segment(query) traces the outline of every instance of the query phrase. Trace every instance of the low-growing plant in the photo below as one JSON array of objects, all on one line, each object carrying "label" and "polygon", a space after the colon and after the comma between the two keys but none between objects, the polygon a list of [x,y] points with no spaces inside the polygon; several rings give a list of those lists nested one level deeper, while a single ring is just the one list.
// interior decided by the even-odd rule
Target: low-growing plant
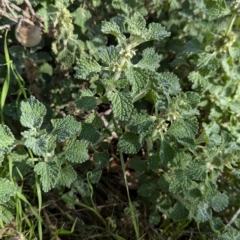
[{"label": "low-growing plant", "polygon": [[[48,6],[35,1],[39,13],[45,20],[45,30],[54,35],[52,40],[46,38],[46,44],[52,46],[53,54],[39,48],[22,51],[21,55],[16,54],[18,47],[14,46],[8,48],[6,37],[4,51],[7,70],[1,94],[0,157],[1,168],[0,183],[0,225],[3,230],[15,221],[16,231],[25,235],[27,239],[45,239],[46,229],[53,239],[59,239],[60,234],[73,239],[97,239],[103,237],[111,239],[176,239],[193,236],[197,239],[238,239],[240,235],[238,214],[239,156],[238,94],[239,37],[234,30],[234,24],[238,27],[239,1],[171,1],[163,3],[136,1],[125,2],[114,1],[105,5],[99,1],[95,1],[86,8],[77,1],[60,1]],[[52,221],[59,212],[64,218],[65,226],[52,227]],[[101,13],[100,9],[107,9],[108,16],[101,15],[94,17],[93,12]],[[33,95],[28,98],[23,84],[31,86],[30,91]],[[19,94],[10,102],[10,94],[17,89]],[[107,211],[101,211],[100,202],[106,204]],[[56,212],[44,210],[51,204]],[[17,68],[15,64],[24,60],[24,65]],[[131,176],[135,182],[134,188],[129,181]],[[30,82],[24,83],[21,73]],[[110,10],[115,10],[116,16],[111,16]],[[162,19],[161,24],[154,22],[157,18]],[[79,214],[79,209],[88,213]],[[120,190],[115,191],[116,184]],[[43,61],[46,56],[48,63]]]}]

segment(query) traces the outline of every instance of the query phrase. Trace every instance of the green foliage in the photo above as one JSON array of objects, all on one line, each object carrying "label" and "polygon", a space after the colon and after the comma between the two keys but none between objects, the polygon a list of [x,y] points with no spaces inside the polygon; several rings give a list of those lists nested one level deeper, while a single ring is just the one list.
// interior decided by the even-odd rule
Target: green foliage
[{"label": "green foliage", "polygon": [[[99,225],[98,231],[110,232],[106,219],[117,224],[112,231],[127,238],[126,232],[134,232],[123,225],[130,220],[113,222],[114,218],[122,219],[122,215],[113,210],[99,212],[95,204],[116,201],[111,199],[112,183],[122,185],[116,179],[123,174],[126,187],[131,185],[126,175],[136,175],[133,196],[139,205],[135,205],[127,195],[135,237],[149,233],[142,232],[137,223],[145,229],[153,229],[144,226],[146,221],[139,223],[145,216],[151,225],[160,228],[160,233],[151,232],[145,239],[176,239],[187,231],[198,232],[201,239],[238,239],[240,230],[237,217],[240,176],[239,166],[240,140],[239,133],[240,89],[239,84],[240,74],[239,1],[212,0],[188,1],[183,0],[151,1],[73,1],[63,0],[51,4],[47,1],[32,2],[44,20],[44,31],[48,34],[41,46],[30,50],[15,46],[8,48],[14,66],[10,75],[11,82],[6,103],[3,107],[5,116],[0,127],[0,220],[0,224],[10,223],[15,218],[14,211],[21,208],[19,202],[14,206],[13,201],[17,201],[20,191],[34,191],[28,196],[37,195],[39,212],[42,206],[41,193],[45,200],[52,195],[67,202],[69,209],[76,211],[79,206],[86,208],[94,218],[93,225]],[[27,86],[31,95],[28,99],[20,92]],[[121,160],[122,174],[112,171],[114,165],[119,172],[119,159]],[[0,57],[1,63],[10,62],[7,58]],[[21,200],[30,208],[30,204],[22,196]],[[0,74],[1,84],[6,79]],[[108,197],[98,196],[99,192]],[[182,236],[188,239],[190,235]]]}]

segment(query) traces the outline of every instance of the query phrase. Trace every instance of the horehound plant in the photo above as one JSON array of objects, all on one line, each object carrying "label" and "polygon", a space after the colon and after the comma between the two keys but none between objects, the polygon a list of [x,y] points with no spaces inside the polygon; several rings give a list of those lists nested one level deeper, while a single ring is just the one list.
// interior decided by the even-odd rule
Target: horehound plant
[{"label": "horehound plant", "polygon": [[[189,15],[185,11],[177,16],[182,21],[173,21],[174,12],[169,11],[169,21],[166,25],[171,26],[174,31],[181,31],[181,24],[186,24],[186,28],[170,42],[170,34],[161,24],[155,23],[146,24],[145,18],[139,13],[119,15],[108,21],[103,21],[101,30],[106,36],[86,42],[82,52],[83,42],[79,40],[74,32],[73,20],[83,28],[76,16],[72,18],[70,13],[61,0],[55,8],[55,26],[64,29],[59,40],[54,43],[54,50],[61,62],[61,67],[67,68],[76,62],[74,79],[84,83],[78,93],[72,93],[74,102],[61,117],[48,119],[48,107],[32,96],[21,103],[19,118],[21,125],[21,135],[15,136],[8,125],[1,125],[1,158],[2,166],[10,166],[3,170],[1,204],[2,212],[10,214],[3,219],[2,226],[15,218],[13,210],[6,202],[18,196],[23,202],[18,193],[27,185],[26,180],[34,185],[33,190],[38,193],[38,209],[35,218],[42,216],[42,195],[57,191],[65,202],[72,207],[80,206],[89,210],[96,219],[96,226],[100,232],[117,239],[127,238],[123,231],[118,231],[121,226],[134,231],[134,238],[139,239],[170,236],[171,240],[178,237],[186,229],[190,229],[189,235],[197,233],[190,228],[196,223],[195,229],[203,232],[202,237],[210,237],[230,239],[239,235],[237,224],[238,211],[237,202],[239,150],[235,137],[227,129],[222,127],[221,122],[227,123],[225,118],[207,124],[202,121],[202,112],[197,109],[202,99],[197,92],[189,91],[188,85],[181,89],[184,76],[180,79],[166,67],[158,65],[172,60],[174,56],[166,54],[166,48],[179,52],[176,59],[171,63],[176,73],[182,65],[189,68],[197,62],[197,70],[188,75],[192,82],[199,80],[207,80],[209,76],[215,81],[211,67],[216,66],[216,57],[225,55],[225,50],[238,45],[237,39],[227,46],[220,34],[215,43],[220,55],[215,55],[214,49],[202,48],[208,45],[209,33],[186,44],[182,52],[172,45],[176,42],[187,41],[189,36],[186,32],[188,28],[194,33],[193,21],[184,20],[194,16],[201,16],[201,3],[211,13],[223,17],[228,9],[224,1],[197,1],[182,5],[189,10],[196,6],[196,11]],[[114,212],[105,219],[100,213],[95,201],[97,197],[94,186],[101,183],[101,176],[105,177],[105,171],[111,171],[111,162],[120,162],[127,192],[128,207],[124,213],[130,217],[133,227],[126,221],[114,224]],[[126,172],[136,172],[138,185],[137,189],[138,197],[133,200],[128,185]],[[142,216],[147,216],[151,230],[146,233],[141,221]],[[167,1],[164,9],[182,7],[174,1]],[[228,69],[235,64],[229,57],[223,64],[223,69]],[[23,209],[23,213],[31,208],[31,203],[21,206],[19,201],[18,209]],[[71,29],[68,33],[66,26],[60,21],[64,18],[68,19],[67,24]],[[56,237],[57,230],[52,229],[51,235]],[[68,59],[69,49],[73,49],[74,54],[70,54]],[[213,96],[205,94],[208,101]],[[79,8],[78,13],[88,12]],[[34,222],[41,225],[41,218]],[[233,188],[229,188],[228,182],[232,182]],[[228,29],[232,27],[233,17]],[[231,35],[227,30],[226,38]],[[123,12],[129,12],[127,6]],[[194,78],[200,74],[202,78]],[[174,28],[178,23],[179,29]],[[106,35],[109,40],[107,45]]]}]

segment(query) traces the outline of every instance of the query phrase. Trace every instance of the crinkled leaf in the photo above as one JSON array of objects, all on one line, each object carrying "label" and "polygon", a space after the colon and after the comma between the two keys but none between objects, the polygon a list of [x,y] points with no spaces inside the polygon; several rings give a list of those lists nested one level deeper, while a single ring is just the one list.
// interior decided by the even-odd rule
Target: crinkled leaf
[{"label": "crinkled leaf", "polygon": [[170,214],[170,218],[174,220],[172,221],[182,221],[186,219],[187,219],[189,212],[184,205],[183,205],[179,202],[177,202],[174,206]]},{"label": "crinkled leaf", "polygon": [[138,13],[134,13],[134,14],[127,22],[128,26],[128,30],[131,35],[141,36],[145,34],[143,33],[146,33],[146,21],[143,16],[140,13],[136,12]]},{"label": "crinkled leaf", "polygon": [[151,134],[152,131],[154,126],[154,121],[149,115],[139,114],[134,114],[131,118],[129,125],[129,129],[134,132],[140,135],[143,137],[147,135]]},{"label": "crinkled leaf", "polygon": [[11,131],[8,126],[4,125],[0,125],[0,156],[2,156],[7,153],[8,153],[14,148],[15,144],[14,145],[15,139]]},{"label": "crinkled leaf", "polygon": [[90,111],[96,108],[97,104],[97,101],[95,97],[93,96],[81,96],[79,100],[78,98],[76,101],[76,107],[80,109],[87,110],[85,111]]},{"label": "crinkled leaf", "polygon": [[96,169],[101,169],[106,166],[110,159],[110,157],[108,153],[106,152],[95,152],[93,156],[94,161],[96,165]]},{"label": "crinkled leaf", "polygon": [[203,203],[200,203],[196,206],[197,208],[196,216],[194,217],[196,221],[202,223],[200,222],[205,222],[212,218],[212,212],[207,203],[201,202]]},{"label": "crinkled leaf", "polygon": [[180,86],[178,77],[174,74],[169,72],[165,72],[158,74],[157,81],[158,87],[160,87],[164,90],[165,94],[170,95],[174,94],[175,95],[180,92],[181,89]]},{"label": "crinkled leaf", "polygon": [[117,47],[113,46],[110,46],[106,48],[101,48],[98,52],[97,54],[98,56],[102,61],[104,63],[108,66],[114,63],[118,59],[120,55],[119,53],[119,49]]},{"label": "crinkled leaf", "polygon": [[20,106],[21,112],[21,114],[20,121],[23,126],[30,128],[40,128],[43,122],[44,116],[45,116],[47,112],[46,107],[35,98],[35,97],[32,96],[26,101],[21,102],[21,108]]},{"label": "crinkled leaf", "polygon": [[10,209],[9,211],[9,204],[8,202],[7,206],[5,206],[1,204],[0,207],[0,218],[3,223],[7,224],[11,222],[15,217],[13,214],[14,210]]},{"label": "crinkled leaf", "polygon": [[110,34],[121,40],[125,40],[127,38],[121,33],[120,28],[117,24],[117,23],[113,21],[109,22],[104,21],[103,20],[102,25],[101,31],[106,34]]},{"label": "crinkled leaf", "polygon": [[75,24],[81,27],[82,32],[85,33],[87,30],[89,26],[88,22],[91,18],[92,16],[90,11],[84,8],[79,7],[73,14],[74,20],[74,24]]},{"label": "crinkled leaf", "polygon": [[155,71],[160,65],[160,56],[155,52],[153,48],[148,48],[144,50],[142,55],[142,59],[137,63],[137,67],[145,69],[150,69],[148,70]]},{"label": "crinkled leaf", "polygon": [[155,212],[151,212],[149,216],[149,224],[151,224],[153,226],[157,225],[157,223],[158,225],[161,219],[161,217],[159,213]]},{"label": "crinkled leaf", "polygon": [[168,163],[173,160],[176,153],[172,146],[166,141],[164,139],[161,143],[160,152],[160,164],[163,166],[167,166]]},{"label": "crinkled leaf", "polygon": [[95,129],[99,129],[103,127],[104,125],[103,121],[100,116],[96,115],[98,114],[94,112],[94,113],[89,114],[85,120],[85,123],[93,125]]},{"label": "crinkled leaf", "polygon": [[26,131],[21,134],[23,135],[25,139],[25,143],[26,147],[30,148],[33,152],[35,154],[39,156],[44,156],[48,151],[48,146],[51,135],[50,137],[48,134],[44,134],[38,137],[34,137],[29,135],[29,131]]},{"label": "crinkled leaf", "polygon": [[70,165],[69,165],[65,166],[65,167],[61,169],[59,179],[59,184],[67,187],[70,187],[73,182],[77,179],[77,174],[73,167]]},{"label": "crinkled leaf", "polygon": [[130,67],[132,68],[128,68],[125,72],[127,79],[131,85],[132,87],[132,91],[133,93],[137,93],[143,90],[147,85],[153,75],[153,73],[149,70],[136,67]]},{"label": "crinkled leaf", "polygon": [[57,138],[58,142],[63,142],[73,136],[80,132],[82,128],[81,123],[75,120],[72,116],[68,115],[67,116],[61,119],[52,119],[51,121],[53,128],[52,134],[54,134]]},{"label": "crinkled leaf", "polygon": [[201,180],[205,179],[207,172],[207,167],[205,162],[201,161],[194,160],[196,161],[191,161],[188,165],[185,171],[186,171],[186,175],[190,178],[196,180]]},{"label": "crinkled leaf", "polygon": [[69,47],[65,47],[58,53],[57,58],[57,59],[61,64],[64,68],[68,68],[72,66],[72,65],[75,61],[75,56],[76,58],[75,51],[76,51],[75,47],[71,46],[67,46]]},{"label": "crinkled leaf", "polygon": [[219,212],[225,209],[228,205],[229,201],[229,197],[225,194],[224,194],[218,193],[220,194],[215,195],[213,198],[211,203],[213,210]]},{"label": "crinkled leaf", "polygon": [[102,170],[96,169],[88,173],[89,180],[92,184],[96,184],[100,179],[102,175]]},{"label": "crinkled leaf", "polygon": [[95,125],[93,123],[89,124],[87,123],[83,123],[83,125],[81,133],[79,137],[80,137],[80,139],[87,141],[93,144],[97,143],[101,136],[99,132],[95,129]]},{"label": "crinkled leaf", "polygon": [[186,43],[183,49],[183,52],[188,53],[198,53],[203,51],[203,49],[200,42],[196,39],[193,39]]},{"label": "crinkled leaf", "polygon": [[182,169],[178,169],[174,171],[174,175],[171,179],[170,186],[169,188],[170,192],[177,193],[181,192],[188,189],[188,190],[192,188],[193,186],[192,181],[190,181],[183,170]]},{"label": "crinkled leaf", "polygon": [[131,115],[133,107],[132,98],[129,92],[111,92],[113,93],[109,94],[109,98],[112,102],[113,107],[113,112],[115,117],[121,120],[128,120]]},{"label": "crinkled leaf", "polygon": [[148,32],[146,36],[144,36],[144,39],[149,40],[156,40],[160,41],[165,38],[170,36],[171,34],[171,33],[166,31],[165,29],[166,28],[161,25],[162,24],[156,23],[150,23],[148,28],[149,28]]},{"label": "crinkled leaf", "polygon": [[240,239],[240,234],[239,230],[236,229],[230,226],[229,225],[227,229],[226,227],[226,232],[219,234],[219,235],[218,239],[221,240],[236,240]]},{"label": "crinkled leaf", "polygon": [[76,78],[82,78],[87,80],[93,76],[95,74],[101,71],[102,67],[93,59],[87,58],[83,58],[79,60],[78,59],[77,64],[74,69],[75,69],[76,72],[75,75]]},{"label": "crinkled leaf", "polygon": [[172,123],[168,131],[168,134],[171,135],[175,136],[177,138],[186,138],[184,137],[194,138],[198,131],[198,122],[196,118],[194,117],[195,118],[181,120],[175,121]]},{"label": "crinkled leaf", "polygon": [[78,141],[73,141],[69,142],[67,146],[64,150],[65,150],[65,155],[68,161],[75,163],[82,163],[88,160],[89,158],[88,154],[87,143],[86,142],[77,140]]},{"label": "crinkled leaf", "polygon": [[18,189],[18,187],[12,182],[5,178],[0,178],[0,205],[8,202],[9,201],[11,197],[15,195]]},{"label": "crinkled leaf", "polygon": [[202,74],[198,71],[193,71],[191,72],[190,72],[188,76],[189,80],[193,83],[192,88],[194,89],[198,87],[199,86],[203,88],[203,89],[207,89],[208,85],[208,79],[201,75]]},{"label": "crinkled leaf", "polygon": [[205,53],[201,53],[197,56],[199,56],[198,62],[197,60],[197,65],[198,69],[203,69],[201,68],[207,67],[207,69],[213,70],[213,69],[217,68],[219,63],[218,62],[218,61],[216,57],[216,53],[207,53],[203,52]]},{"label": "crinkled leaf", "polygon": [[53,188],[55,188],[54,187],[58,181],[60,174],[60,169],[59,165],[55,162],[40,162],[35,165],[34,170],[37,175],[40,175],[40,179],[42,186],[42,188],[44,192],[47,192]]},{"label": "crinkled leaf", "polygon": [[225,0],[204,0],[205,5],[206,7],[205,11],[207,15],[208,16],[213,20],[217,18],[221,17],[229,13],[230,10],[227,7]]},{"label": "crinkled leaf", "polygon": [[160,156],[158,154],[154,154],[152,155],[147,157],[147,161],[149,168],[150,169],[154,171],[158,169],[159,169],[160,163]]},{"label": "crinkled leaf", "polygon": [[146,171],[147,169],[147,167],[146,162],[145,162],[141,159],[138,157],[134,157],[130,162],[130,168],[134,169],[137,172],[141,173]]},{"label": "crinkled leaf", "polygon": [[129,133],[125,133],[120,140],[119,139],[118,146],[119,150],[123,152],[124,153],[128,153],[132,154],[137,153],[140,149],[141,145],[139,141],[139,137],[136,134],[128,132]]}]

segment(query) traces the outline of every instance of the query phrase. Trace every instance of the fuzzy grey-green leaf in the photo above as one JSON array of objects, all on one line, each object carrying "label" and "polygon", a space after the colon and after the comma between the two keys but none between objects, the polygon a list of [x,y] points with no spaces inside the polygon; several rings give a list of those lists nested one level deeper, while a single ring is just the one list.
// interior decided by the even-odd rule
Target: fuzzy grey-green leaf
[{"label": "fuzzy grey-green leaf", "polygon": [[89,156],[88,155],[87,143],[86,142],[77,140],[78,141],[73,141],[69,142],[65,149],[65,155],[67,159],[71,162],[76,163],[82,163],[88,160]]},{"label": "fuzzy grey-green leaf", "polygon": [[27,101],[23,101],[20,108],[21,110],[21,115],[20,120],[22,125],[29,128],[40,128],[43,122],[43,120],[47,112],[46,107],[34,97],[32,95]]},{"label": "fuzzy grey-green leaf", "polygon": [[81,123],[75,120],[72,116],[68,115],[67,116],[61,119],[52,119],[51,122],[53,126],[53,129],[52,134],[54,134],[59,142],[63,142],[69,138],[75,135],[81,131],[82,127]]}]

